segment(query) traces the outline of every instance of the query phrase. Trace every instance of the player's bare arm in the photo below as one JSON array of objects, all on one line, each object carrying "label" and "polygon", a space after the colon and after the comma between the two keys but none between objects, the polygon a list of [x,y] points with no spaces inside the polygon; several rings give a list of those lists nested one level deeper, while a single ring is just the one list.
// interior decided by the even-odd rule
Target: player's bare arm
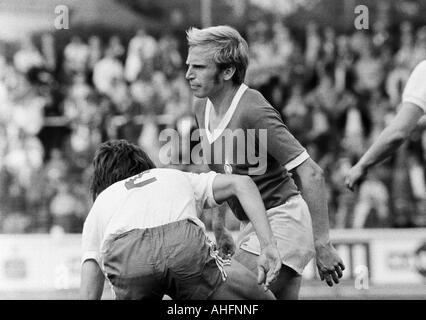
[{"label": "player's bare arm", "polygon": [[83,262],[81,273],[80,298],[83,300],[100,300],[102,296],[105,278],[98,264],[95,260],[90,259]]},{"label": "player's bare arm", "polygon": [[363,179],[367,173],[369,168],[382,161],[394,153],[409,136],[416,126],[419,120],[424,113],[422,109],[413,103],[408,102],[404,102],[400,110],[392,121],[382,132],[374,143],[361,158],[351,169],[347,175],[345,181],[346,186],[353,191],[356,185],[358,185]]},{"label": "player's bare arm", "polygon": [[329,286],[333,286],[333,282],[337,284],[342,276],[342,272],[345,268],[342,260],[337,253],[330,240],[329,235],[329,222],[325,183],[322,169],[310,158],[304,161],[304,162],[294,169],[294,179],[300,190],[308,206],[311,215],[316,255],[316,262],[321,280],[325,280]]},{"label": "player's bare arm", "polygon": [[212,211],[212,227],[215,237],[216,241],[219,251],[219,253],[222,257],[231,256],[235,253],[236,247],[235,242],[231,233],[225,226],[225,219],[226,211],[228,207],[226,203],[219,207],[211,209]]},{"label": "player's bare arm", "polygon": [[266,216],[266,211],[260,194],[255,184],[250,177],[237,175],[218,175],[213,182],[213,189],[215,201],[219,203],[224,201],[232,196],[236,196],[241,204],[247,215],[253,225],[259,240],[261,248],[261,253],[258,260],[258,283],[265,283],[266,287],[275,280],[278,275],[281,268],[281,259],[276,245],[276,241]]}]

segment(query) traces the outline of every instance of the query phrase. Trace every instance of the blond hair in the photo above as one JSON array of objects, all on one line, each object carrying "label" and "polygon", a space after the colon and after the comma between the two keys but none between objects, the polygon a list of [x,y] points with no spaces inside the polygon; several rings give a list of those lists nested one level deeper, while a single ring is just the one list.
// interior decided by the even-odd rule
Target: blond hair
[{"label": "blond hair", "polygon": [[247,43],[237,30],[229,26],[221,25],[222,26],[217,26],[200,29],[193,27],[189,28],[186,32],[188,44],[189,47],[204,46],[209,48],[212,52],[213,60],[222,71],[225,67],[233,66],[237,69],[231,80],[238,85],[244,82],[246,72],[249,62],[249,55]]}]

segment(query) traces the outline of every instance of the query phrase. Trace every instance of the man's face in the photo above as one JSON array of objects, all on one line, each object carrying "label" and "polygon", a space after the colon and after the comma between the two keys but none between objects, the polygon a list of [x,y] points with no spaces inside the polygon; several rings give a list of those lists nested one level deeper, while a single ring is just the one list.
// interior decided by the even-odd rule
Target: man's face
[{"label": "man's face", "polygon": [[215,63],[213,62],[211,53],[209,53],[209,48],[195,46],[197,47],[191,47],[190,46],[186,63],[188,67],[186,77],[189,83],[194,96],[199,98],[212,97],[222,89],[224,81],[221,76],[223,72],[219,71]]}]

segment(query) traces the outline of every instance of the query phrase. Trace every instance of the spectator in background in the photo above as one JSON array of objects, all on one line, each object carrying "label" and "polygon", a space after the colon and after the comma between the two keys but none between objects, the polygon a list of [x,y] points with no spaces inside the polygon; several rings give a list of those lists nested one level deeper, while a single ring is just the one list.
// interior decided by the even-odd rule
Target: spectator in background
[{"label": "spectator in background", "polygon": [[107,95],[110,100],[115,108],[119,113],[124,114],[128,111],[132,103],[131,96],[129,91],[129,87],[122,77],[116,77],[112,78],[111,77],[110,90]]},{"label": "spectator in background", "polygon": [[69,167],[68,163],[64,157],[63,152],[57,148],[52,148],[49,159],[45,164],[44,168],[46,177],[47,177],[49,184],[53,186],[56,185],[63,179],[67,176]]},{"label": "spectator in background", "polygon": [[357,81],[356,84],[356,88],[359,93],[364,94],[370,95],[373,91],[378,90],[384,78],[384,66],[381,60],[377,56],[373,49],[372,45],[369,40],[362,48],[360,52],[360,56],[358,60],[355,64],[354,69]]},{"label": "spectator in background", "polygon": [[277,22],[273,24],[273,36],[272,40],[273,50],[273,55],[269,58],[273,61],[272,63],[280,64],[280,66],[285,67],[290,63],[290,58],[294,55],[295,49],[295,45],[289,30],[283,23]]},{"label": "spectator in background", "polygon": [[308,104],[313,105],[317,107],[328,115],[332,116],[338,97],[338,93],[335,86],[335,82],[334,78],[335,76],[333,66],[332,64],[317,64],[318,84],[306,97]]},{"label": "spectator in background", "polygon": [[125,49],[121,41],[120,37],[116,35],[114,35],[110,37],[106,50],[110,50],[112,51],[112,55],[118,60],[122,61],[125,51]]},{"label": "spectator in background", "polygon": [[370,99],[366,104],[367,105],[366,109],[372,126],[370,132],[366,137],[366,142],[370,141],[374,141],[385,127],[389,117],[393,115],[395,109],[393,105],[391,104],[391,100],[385,96],[384,90],[378,90],[373,92]]},{"label": "spectator in background", "polygon": [[350,38],[345,35],[341,35],[337,37],[336,57],[337,61],[335,61],[335,76],[336,90],[339,92],[343,92],[349,85],[347,82],[352,70],[353,64],[355,60],[355,55],[350,46]]},{"label": "spectator in background", "polygon": [[164,114],[171,117],[171,123],[176,123],[180,118],[189,114],[190,112],[190,105],[181,91],[177,88],[172,88],[169,97],[165,103]]},{"label": "spectator in background", "polygon": [[95,87],[99,92],[108,96],[109,98],[112,95],[116,84],[124,80],[124,70],[122,65],[120,61],[115,58],[114,52],[110,49],[105,51],[105,56],[95,64],[93,72],[93,82]]},{"label": "spectator in background", "polygon": [[424,163],[426,163],[426,159],[423,155],[417,156],[413,154],[408,154],[408,166],[409,170],[408,173],[410,181],[410,185],[412,192],[414,202],[416,207],[414,212],[418,214],[414,214],[413,221],[417,226],[425,225],[426,220],[426,213],[425,209],[426,199],[426,180],[425,169]]},{"label": "spectator in background", "polygon": [[322,45],[322,50],[321,50],[323,58],[324,63],[334,63],[336,58],[336,50],[337,52],[336,43],[336,35],[335,30],[331,27],[326,27],[324,31],[324,41]]},{"label": "spectator in background", "polygon": [[54,71],[56,70],[57,62],[57,58],[55,48],[55,44],[53,35],[49,33],[47,33],[42,35],[41,40],[41,51],[45,62],[44,64],[46,68],[50,71]]},{"label": "spectator in background", "polygon": [[[352,228],[365,228],[367,225],[377,227],[385,227],[390,225],[389,216],[389,208],[388,204],[389,198],[389,193],[384,183],[380,179],[377,170],[371,172],[367,179],[360,187],[357,203],[354,208],[354,216],[352,226]],[[376,219],[372,222],[368,222],[372,219]]]},{"label": "spectator in background", "polygon": [[348,228],[352,227],[354,208],[358,200],[358,195],[350,192],[342,192],[341,187],[344,183],[345,175],[351,167],[351,159],[342,152],[336,155],[333,155],[329,162],[328,166],[325,167],[328,173],[328,180],[331,197],[331,215],[330,219],[333,223],[333,228]]},{"label": "spectator in background", "polygon": [[16,52],[13,58],[14,65],[19,72],[26,74],[31,68],[40,67],[44,66],[44,61],[43,57],[30,38],[26,37],[22,42],[20,50]]},{"label": "spectator in background", "polygon": [[35,135],[39,133],[44,124],[44,108],[47,103],[46,97],[39,95],[35,88],[24,78],[21,78],[20,89],[20,93],[13,98],[12,103],[13,108],[12,109],[11,119],[14,124],[29,135]]},{"label": "spectator in background", "polygon": [[173,37],[169,35],[165,35],[160,39],[158,43],[157,62],[158,65],[156,69],[162,70],[167,78],[172,78],[176,77],[180,70],[182,70],[183,64],[182,58],[178,50],[178,45],[177,41]]},{"label": "spectator in background", "polygon": [[313,68],[316,64],[319,59],[320,52],[321,48],[321,40],[317,24],[313,22],[309,22],[306,28],[306,36],[305,59],[305,63],[308,68]]},{"label": "spectator in background", "polygon": [[80,36],[73,36],[70,43],[65,46],[64,51],[64,68],[67,75],[74,73],[85,73],[87,68],[89,55],[89,49],[88,45],[83,42]]},{"label": "spectator in background", "polygon": [[299,140],[302,145],[304,145],[308,142],[306,133],[310,131],[306,129],[311,128],[312,124],[310,120],[310,116],[308,107],[303,96],[303,86],[301,82],[296,82],[291,89],[291,93],[287,103],[280,111],[289,129]]},{"label": "spectator in background", "polygon": [[18,234],[27,233],[31,224],[31,216],[24,214],[23,211],[17,211],[9,213],[5,216],[2,222],[2,225],[1,232],[7,234]]},{"label": "spectator in background", "polygon": [[[5,57],[2,53],[1,55],[1,50],[0,53],[0,68],[1,68],[0,70],[4,70],[8,68],[8,65]],[[0,84],[1,83],[5,80],[3,79],[4,75],[2,73],[0,76],[0,82],[1,80]]]},{"label": "spectator in background", "polygon": [[[86,81],[85,76],[83,73],[75,73],[77,74],[73,75],[71,84],[68,91],[68,97],[78,103],[81,103],[87,99],[89,95],[92,91],[92,88],[88,85]],[[80,110],[78,111],[82,111],[84,110]]]},{"label": "spectator in background", "polygon": [[404,85],[407,81],[409,77],[410,73],[410,69],[406,66],[400,65],[396,61],[396,66],[391,70],[389,72],[387,78],[385,82],[385,91],[389,98],[389,102],[394,109],[396,109],[400,102],[400,99]]},{"label": "spectator in background", "polygon": [[70,233],[75,232],[75,222],[76,212],[78,212],[78,207],[80,203],[79,199],[74,196],[71,191],[71,185],[65,181],[61,181],[57,187],[57,192],[54,196],[50,204],[50,210],[53,219],[51,232],[61,232]]},{"label": "spectator in background", "polygon": [[22,187],[27,188],[31,187],[30,183],[31,179],[30,178],[33,172],[41,168],[43,161],[44,152],[43,147],[38,138],[35,136],[30,135],[23,130],[17,129],[17,136],[11,137],[11,142],[9,146],[8,151],[4,159],[4,163],[8,170],[16,176],[19,183]]},{"label": "spectator in background", "polygon": [[93,70],[97,62],[102,58],[103,54],[102,44],[101,39],[97,36],[94,35],[89,37],[88,44],[88,48],[89,52],[88,57],[88,77],[87,77],[91,82],[93,74]]},{"label": "spectator in background", "polygon": [[[393,201],[392,206],[392,227],[399,228],[409,228],[414,227],[414,220],[416,213],[416,203],[412,188],[412,185],[410,179],[410,155],[408,147],[408,143],[404,143],[398,151],[393,159],[393,165],[391,166],[392,172],[391,178],[389,182],[390,193]],[[387,165],[386,161],[383,165]],[[350,174],[352,170],[348,173]],[[362,181],[360,185],[362,185]]]},{"label": "spectator in background", "polygon": [[274,51],[273,44],[270,40],[268,36],[268,26],[264,21],[260,21],[255,24],[251,33],[251,37],[250,41],[251,45],[250,55],[251,63],[255,65],[268,65],[270,60],[273,56]]},{"label": "spectator in background", "polygon": [[38,171],[42,168],[43,162],[43,148],[39,140],[34,136],[30,135],[14,126],[14,130],[8,130],[8,134],[2,137],[7,138],[7,144],[3,156],[2,167],[3,175],[0,175],[4,185],[0,187],[3,188],[0,210],[5,213],[2,231],[8,233],[20,233],[28,231],[35,217],[33,216],[35,208],[29,205],[34,203],[30,201],[30,189],[34,187],[33,182]]},{"label": "spectator in background", "polygon": [[346,112],[346,118],[345,125],[343,133],[343,145],[348,155],[352,157],[358,156],[363,153],[364,148],[366,132],[365,132],[362,120],[362,116],[358,104],[350,104]]},{"label": "spectator in background", "polygon": [[400,67],[404,67],[410,69],[414,59],[414,40],[412,26],[411,22],[406,21],[401,23],[400,27],[399,48],[396,53],[394,57],[394,61],[396,65]]},{"label": "spectator in background", "polygon": [[144,69],[152,69],[153,60],[158,50],[158,44],[156,40],[151,36],[143,29],[139,29],[134,37],[129,42],[127,55],[125,63],[125,78],[127,81],[132,82],[137,78],[140,72]]},{"label": "spectator in background", "polygon": [[81,123],[77,123],[73,126],[73,130],[70,137],[70,144],[72,152],[74,155],[74,161],[76,160],[78,166],[83,167],[88,163],[83,159],[82,163],[78,163],[80,159],[79,159],[81,155],[87,154],[91,147],[93,142],[92,139],[91,132],[89,127]]},{"label": "spectator in background", "polygon": [[153,74],[145,73],[141,73],[136,80],[130,85],[130,89],[131,95],[135,102],[138,103],[145,114],[153,114],[155,111],[152,104],[155,96],[155,88],[153,82]]},{"label": "spectator in background", "polygon": [[390,37],[390,35],[388,29],[388,25],[385,19],[378,19],[373,25],[373,33],[371,37],[372,41],[373,48],[378,49],[384,48],[385,47],[389,45]]},{"label": "spectator in background", "polygon": [[0,56],[0,69],[4,72],[0,73],[0,129],[2,123],[7,123],[11,111],[10,102],[10,94],[8,89],[7,82],[11,80],[7,78],[8,73],[7,70],[9,69],[6,64],[6,63],[3,59],[2,61],[3,56]]}]

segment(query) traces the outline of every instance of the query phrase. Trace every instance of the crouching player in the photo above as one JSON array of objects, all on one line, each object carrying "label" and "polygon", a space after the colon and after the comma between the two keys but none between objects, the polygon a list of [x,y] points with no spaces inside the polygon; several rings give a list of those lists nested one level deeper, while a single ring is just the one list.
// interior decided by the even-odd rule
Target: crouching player
[{"label": "crouching player", "polygon": [[[248,176],[224,175],[212,172],[199,174],[189,173],[171,169],[157,169],[142,149],[124,140],[114,140],[102,144],[96,152],[93,162],[94,170],[91,188],[94,202],[84,224],[82,239],[83,256],[80,293],[82,299],[101,299],[106,276],[116,299],[162,299],[164,294],[174,299],[274,299],[273,295],[267,288],[276,278],[282,264],[273,234],[266,218],[265,209],[257,187]],[[205,227],[199,217],[203,209],[217,206],[231,196],[237,197],[251,221],[260,240],[261,252],[258,261],[258,278],[236,260],[223,260],[205,234]]]}]

